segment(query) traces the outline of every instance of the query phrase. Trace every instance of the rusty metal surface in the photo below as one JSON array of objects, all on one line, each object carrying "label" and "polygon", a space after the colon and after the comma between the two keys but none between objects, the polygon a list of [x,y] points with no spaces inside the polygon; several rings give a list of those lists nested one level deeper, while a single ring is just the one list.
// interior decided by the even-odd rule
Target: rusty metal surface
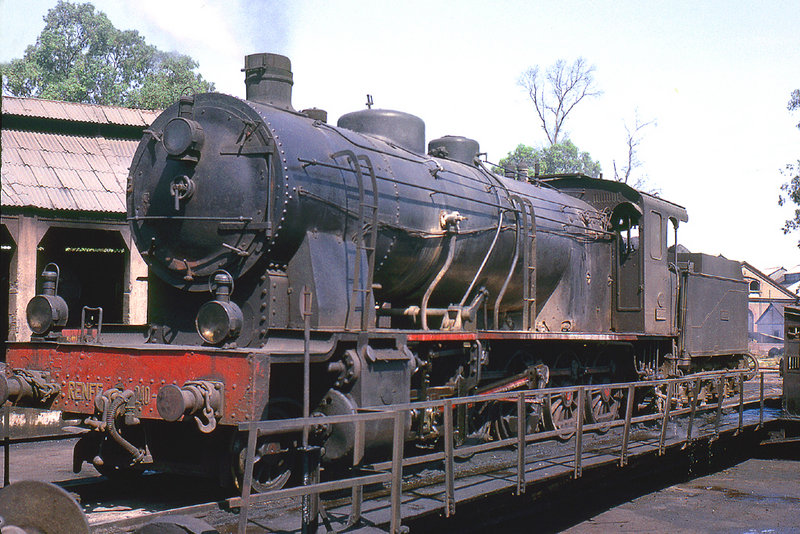
[{"label": "rusty metal surface", "polygon": [[10,369],[35,369],[49,371],[51,380],[59,387],[59,393],[49,408],[71,414],[91,415],[95,412],[94,399],[101,392],[116,387],[133,390],[141,406],[141,417],[159,419],[155,399],[161,386],[168,384],[182,385],[188,381],[204,379],[224,382],[226,389],[225,408],[220,423],[231,424],[250,419],[252,407],[256,404],[258,392],[251,384],[251,380],[260,373],[265,360],[251,357],[246,352],[189,350],[182,349],[116,348],[82,345],[43,343],[39,344],[16,344],[9,347],[7,354],[7,364]]}]

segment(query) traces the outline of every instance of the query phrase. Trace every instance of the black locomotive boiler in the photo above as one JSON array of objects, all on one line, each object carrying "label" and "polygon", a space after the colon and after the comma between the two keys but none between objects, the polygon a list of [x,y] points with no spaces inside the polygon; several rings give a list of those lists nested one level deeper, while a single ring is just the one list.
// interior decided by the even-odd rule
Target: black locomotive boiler
[{"label": "black locomotive boiler", "polygon": [[[146,468],[180,469],[236,479],[241,473],[242,442],[235,425],[243,421],[301,416],[303,399],[304,323],[310,321],[310,399],[312,412],[344,415],[362,408],[522,388],[617,382],[746,365],[746,289],[739,264],[720,257],[678,252],[678,227],[688,219],[684,208],[621,183],[579,176],[498,176],[480,160],[477,141],[450,135],[425,143],[424,121],[406,113],[371,108],[346,114],[333,127],[321,109],[295,110],[291,102],[292,72],[287,57],[258,53],[245,59],[247,99],[212,93],[181,97],[147,129],[131,164],[127,192],[128,217],[138,248],[150,267],[148,324],[144,333],[84,329],[82,336],[63,330],[63,311],[53,287],[54,272],[46,270],[44,288],[29,308],[30,342],[10,344],[0,392],[18,402],[50,407],[84,419],[88,431],[76,447],[76,466],[87,460],[106,473]],[[262,444],[258,487],[273,487],[285,483],[296,438]],[[311,440],[324,447],[324,461],[333,462],[350,456],[356,436],[344,425],[314,433]],[[576,398],[564,395],[548,399],[539,425],[555,430],[575,422]],[[473,418],[458,418],[460,437],[487,428],[486,439],[512,432],[501,409]],[[406,424],[408,441],[435,443],[442,413],[420,410]],[[600,390],[587,399],[586,415],[592,422],[617,417],[621,398]],[[375,423],[366,427],[367,454],[377,454],[391,442],[389,427]]]}]

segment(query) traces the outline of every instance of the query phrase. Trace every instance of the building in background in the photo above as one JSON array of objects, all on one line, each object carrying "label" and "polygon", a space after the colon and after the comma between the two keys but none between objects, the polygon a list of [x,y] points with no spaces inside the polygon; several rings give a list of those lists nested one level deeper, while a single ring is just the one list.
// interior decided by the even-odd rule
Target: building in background
[{"label": "building in background", "polygon": [[770,278],[793,294],[800,296],[800,264],[788,269],[783,267],[772,269],[769,275]]},{"label": "building in background", "polygon": [[[745,279],[748,283],[749,289],[748,331],[752,352],[767,353],[772,349],[780,350],[783,346],[784,308],[798,303],[798,296],[769,275],[762,272],[747,262],[743,262],[742,267]],[[774,269],[773,274],[782,271],[778,276],[779,278],[788,271],[784,269]]]},{"label": "building in background", "polygon": [[158,112],[115,107],[2,96],[2,228],[0,238],[0,276],[2,283],[0,307],[7,310],[0,325],[2,342],[26,339],[30,333],[25,316],[26,303],[36,294],[39,276],[46,264],[57,263],[61,273],[59,293],[69,304],[69,326],[79,326],[82,306],[103,307],[103,323],[142,324],[146,323],[147,295],[147,267],[133,243],[126,219],[125,192],[129,165],[143,131],[156,117]]}]

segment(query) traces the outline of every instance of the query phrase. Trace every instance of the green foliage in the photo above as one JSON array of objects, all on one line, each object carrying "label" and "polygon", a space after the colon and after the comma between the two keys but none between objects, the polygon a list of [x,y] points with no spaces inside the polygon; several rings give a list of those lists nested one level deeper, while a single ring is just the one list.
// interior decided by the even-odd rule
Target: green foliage
[{"label": "green foliage", "polygon": [[136,30],[117,30],[104,13],[97,11],[91,3],[74,4],[61,0],[45,16],[45,26],[34,44],[27,47],[23,57],[2,65],[3,92],[11,95],[91,103],[156,109],[165,107],[175,101],[185,87],[191,87],[193,92],[211,92],[215,87],[194,71],[198,65],[190,56],[173,53],[165,53],[148,44]]},{"label": "green foliage", "polygon": [[[795,111],[800,110],[800,89],[796,89],[791,93],[789,103],[788,101],[787,109],[790,111]],[[800,122],[796,125],[800,130]]]},{"label": "green foliage", "polygon": [[499,167],[494,170],[502,175],[502,168],[523,163],[528,166],[530,176],[534,171],[535,164],[538,160],[540,174],[581,173],[591,177],[599,178],[602,171],[599,161],[593,160],[588,152],[582,152],[568,139],[561,142],[542,148],[534,148],[523,144],[519,145],[504,158],[500,160]]},{"label": "green foliage", "polygon": [[[781,186],[781,190],[786,196],[782,193],[779,197],[779,205],[784,205],[787,201],[795,203],[794,218],[787,220],[783,228],[784,233],[788,234],[793,231],[800,229],[800,160],[795,164],[787,164],[782,172],[789,180]],[[800,249],[800,241],[798,241],[798,246]]]},{"label": "green foliage", "polygon": [[[779,195],[778,203],[782,206],[788,201],[793,203],[796,207],[794,211],[794,217],[787,220],[783,228],[785,235],[800,228],[800,160],[795,164],[787,164],[782,172],[789,180],[780,187],[783,193]],[[796,111],[800,110],[800,89],[796,89],[791,93],[787,108],[790,111]],[[800,122],[796,125],[800,130]],[[798,248],[800,248],[800,239],[798,242]]]}]

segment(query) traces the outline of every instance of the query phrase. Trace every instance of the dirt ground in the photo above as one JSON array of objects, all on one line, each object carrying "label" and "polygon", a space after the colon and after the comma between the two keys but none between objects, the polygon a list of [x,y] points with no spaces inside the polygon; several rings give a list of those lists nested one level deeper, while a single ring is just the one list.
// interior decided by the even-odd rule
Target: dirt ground
[{"label": "dirt ground", "polygon": [[570,534],[631,532],[665,533],[676,534],[682,533],[727,532],[750,533],[779,533],[800,532],[800,453],[796,459],[750,459],[723,471],[675,485],[640,497],[604,512],[565,531]]}]

